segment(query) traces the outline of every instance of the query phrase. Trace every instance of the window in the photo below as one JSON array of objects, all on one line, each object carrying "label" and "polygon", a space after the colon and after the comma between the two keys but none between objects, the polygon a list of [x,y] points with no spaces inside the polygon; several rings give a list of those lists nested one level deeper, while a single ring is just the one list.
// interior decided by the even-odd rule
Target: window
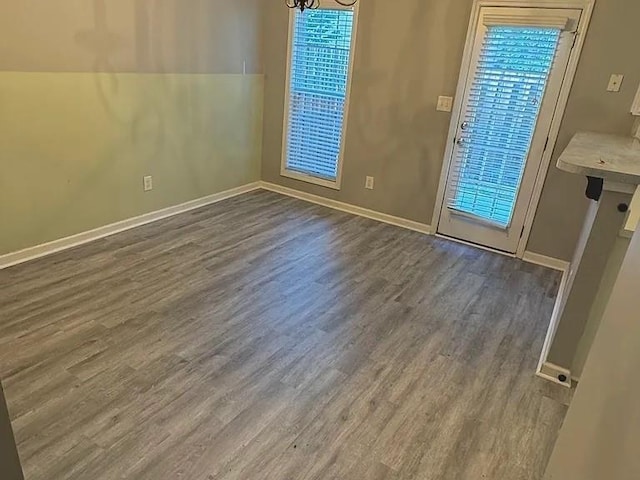
[{"label": "window", "polygon": [[481,218],[504,230],[510,225],[546,88],[557,50],[561,32],[559,28],[527,26],[488,26],[468,96],[463,128],[464,140],[459,149],[458,165],[451,177],[453,197],[448,204],[449,208]]},{"label": "window", "polygon": [[302,12],[296,9],[291,14],[288,84],[285,111],[285,138],[282,165],[282,175],[333,188],[339,188],[341,164],[348,101],[349,95],[355,21],[355,8],[332,8],[309,9]]}]

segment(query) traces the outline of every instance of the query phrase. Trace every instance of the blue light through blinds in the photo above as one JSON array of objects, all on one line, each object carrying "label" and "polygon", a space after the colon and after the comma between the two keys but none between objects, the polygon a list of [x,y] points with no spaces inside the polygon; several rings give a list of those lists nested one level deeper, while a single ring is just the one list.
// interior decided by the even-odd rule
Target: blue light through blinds
[{"label": "blue light through blinds", "polygon": [[291,58],[286,167],[289,170],[336,181],[341,147],[353,25],[353,10],[342,10],[319,9],[315,10],[296,11],[295,16]]},{"label": "blue light through blinds", "polygon": [[461,134],[462,144],[458,146],[450,178],[452,195],[447,207],[484,220],[500,228],[506,228],[510,225],[542,102],[560,38],[560,30],[553,28],[495,26],[488,28],[479,57],[479,62],[469,91],[467,105],[463,120],[466,124]]}]

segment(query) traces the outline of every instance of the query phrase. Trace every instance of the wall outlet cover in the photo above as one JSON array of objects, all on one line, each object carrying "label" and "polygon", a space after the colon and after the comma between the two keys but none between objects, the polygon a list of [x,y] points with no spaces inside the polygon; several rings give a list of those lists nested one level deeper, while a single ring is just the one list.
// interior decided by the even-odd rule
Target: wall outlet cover
[{"label": "wall outlet cover", "polygon": [[143,179],[143,187],[145,192],[153,190],[153,181],[152,176],[144,176]]}]

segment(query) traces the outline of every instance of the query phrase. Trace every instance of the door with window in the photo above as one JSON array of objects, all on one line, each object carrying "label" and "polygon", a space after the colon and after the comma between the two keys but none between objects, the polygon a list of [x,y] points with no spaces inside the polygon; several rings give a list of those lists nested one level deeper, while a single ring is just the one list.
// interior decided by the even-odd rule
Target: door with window
[{"label": "door with window", "polygon": [[470,61],[462,73],[465,79],[464,95],[457,121],[457,127],[446,182],[446,190],[438,224],[438,233],[510,253],[515,253],[523,230],[535,183],[541,164],[570,56],[581,11],[569,9],[482,7],[480,12]]}]

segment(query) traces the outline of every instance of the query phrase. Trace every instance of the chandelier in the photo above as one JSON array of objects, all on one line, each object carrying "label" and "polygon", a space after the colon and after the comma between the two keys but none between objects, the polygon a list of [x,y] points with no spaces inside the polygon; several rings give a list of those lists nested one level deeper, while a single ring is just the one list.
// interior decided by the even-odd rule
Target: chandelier
[{"label": "chandelier", "polygon": [[[299,8],[301,12],[307,9],[314,9],[318,8],[320,4],[320,0],[285,0],[286,6],[292,9]],[[358,0],[333,0],[338,4],[346,7],[350,7],[356,4]]]}]

